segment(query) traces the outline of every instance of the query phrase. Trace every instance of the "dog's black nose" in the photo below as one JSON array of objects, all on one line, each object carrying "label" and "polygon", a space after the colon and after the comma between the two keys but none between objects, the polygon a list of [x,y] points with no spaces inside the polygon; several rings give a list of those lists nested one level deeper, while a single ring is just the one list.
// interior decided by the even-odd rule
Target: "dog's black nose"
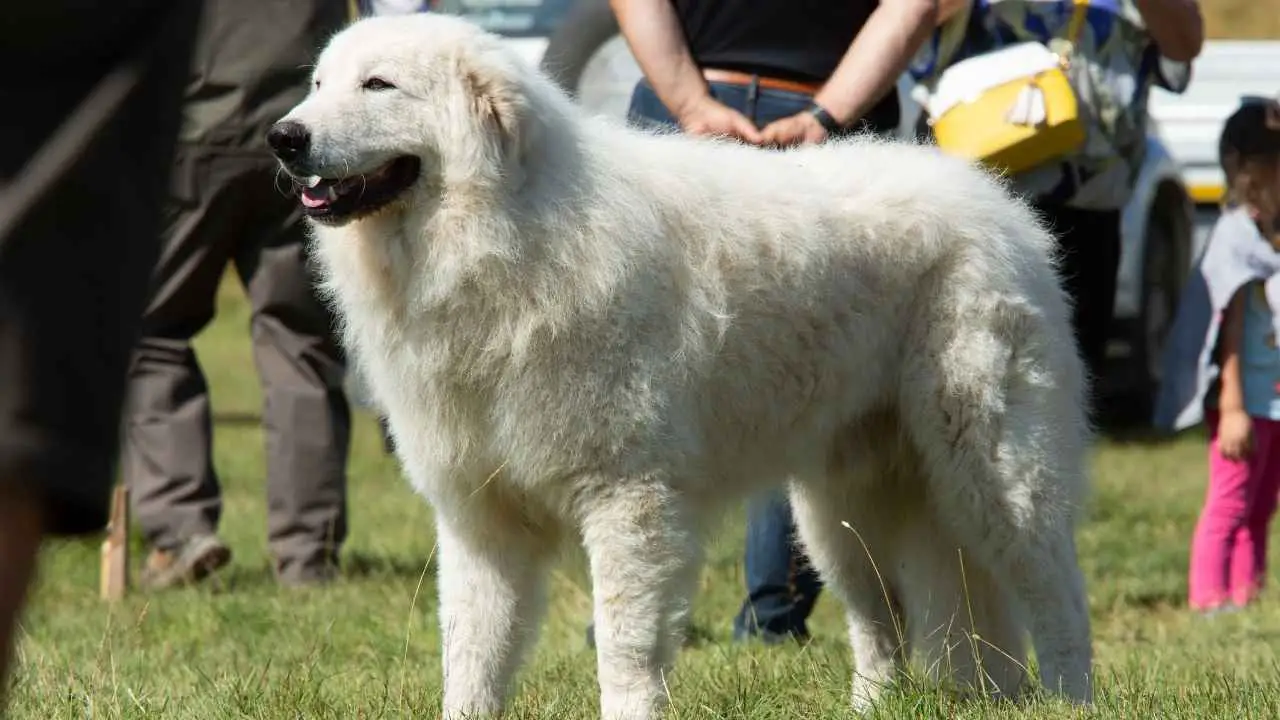
[{"label": "dog's black nose", "polygon": [[308,148],[310,140],[310,134],[306,126],[298,122],[290,121],[283,121],[271,126],[267,134],[267,143],[278,158],[285,161],[293,160],[303,155]]}]

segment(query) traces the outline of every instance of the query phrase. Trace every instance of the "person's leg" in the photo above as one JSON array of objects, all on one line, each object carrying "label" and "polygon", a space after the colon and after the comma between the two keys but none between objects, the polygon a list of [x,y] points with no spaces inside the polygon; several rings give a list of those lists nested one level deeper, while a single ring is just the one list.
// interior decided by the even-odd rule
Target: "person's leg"
[{"label": "person's leg", "polygon": [[790,503],[784,491],[780,490],[759,495],[748,504],[744,560],[747,597],[734,621],[734,639],[741,640],[757,635],[766,642],[777,642],[790,636],[800,639],[808,638],[807,621],[822,587],[817,575],[810,565],[797,536]]},{"label": "person's leg", "polygon": [[158,245],[159,211],[180,119],[180,105],[201,4],[127,0],[107,5],[49,1],[6,8],[6,41],[0,44],[0,63],[7,67],[40,67],[39,73],[16,73],[0,81],[0,106],[24,110],[8,117],[0,142],[0,388],[0,526],[0,710],[3,714],[14,631],[34,569],[41,536],[81,536],[100,532],[107,522],[125,374]]},{"label": "person's leg", "polygon": [[192,340],[213,318],[217,291],[235,244],[245,230],[247,217],[238,187],[240,169],[236,164],[183,148],[175,165],[169,213],[170,218],[152,283],[153,292],[143,317],[143,329],[128,376],[121,472],[129,488],[135,517],[153,551],[142,574],[142,584],[156,589],[198,580],[229,562],[231,551],[215,536],[221,513],[220,489],[212,461],[212,422],[209,389],[193,349]]},{"label": "person's leg", "polygon": [[1269,451],[1267,466],[1262,472],[1261,479],[1255,500],[1256,513],[1253,521],[1255,538],[1260,538],[1259,542],[1255,543],[1254,572],[1260,589],[1265,585],[1268,563],[1269,528],[1280,503],[1280,420],[1265,420]]},{"label": "person's leg", "polygon": [[[749,505],[746,531],[745,556],[747,597],[734,622],[734,636],[740,638],[761,634],[768,642],[788,636],[807,637],[806,621],[821,590],[821,583],[796,542],[789,501],[783,492],[764,494]],[[720,83],[710,83],[710,91],[717,100],[745,114],[760,126],[803,110],[809,105],[809,98],[795,93],[780,93]],[[628,114],[630,121],[637,126],[669,130],[677,127],[675,119],[647,83],[642,80],[635,88]],[[588,627],[588,643],[592,642],[592,630]]]},{"label": "person's leg", "polygon": [[[765,494],[749,503],[744,554],[747,596],[734,622],[734,636],[738,639],[759,635],[769,643],[789,636],[807,637],[807,619],[823,586],[797,541],[788,498],[782,491]],[[801,94],[711,82],[710,91],[717,100],[741,112],[762,128],[772,121],[806,110],[812,98]],[[634,93],[629,115],[633,122],[642,126],[672,128],[676,126],[675,120],[646,82],[641,82]]]},{"label": "person's leg", "polygon": [[1121,247],[1121,220],[1119,211],[1082,210],[1046,201],[1035,205],[1058,239],[1061,281],[1073,305],[1073,325],[1078,345],[1090,375],[1091,401],[1096,402],[1096,384],[1105,371],[1106,350],[1111,331]]},{"label": "person's leg", "polygon": [[268,537],[279,580],[288,585],[329,580],[336,572],[339,552],[347,533],[347,466],[351,429],[351,411],[344,385],[346,360],[334,332],[334,317],[314,291],[315,277],[307,262],[305,228],[295,201],[278,193],[273,184],[273,163],[266,163],[246,179],[246,195],[260,211],[257,216],[263,239],[245,246],[236,260],[253,306],[252,333],[255,361],[262,381],[265,405],[263,414],[267,456]]},{"label": "person's leg", "polygon": [[14,644],[14,634],[19,614],[25,602],[28,589],[35,575],[38,551],[41,541],[43,522],[43,508],[36,495],[11,485],[0,484],[0,715],[3,715],[7,687],[8,669]]},{"label": "person's leg", "polygon": [[[769,644],[791,637],[801,639],[808,638],[807,620],[822,590],[822,582],[810,563],[798,538],[789,499],[783,489],[762,494],[748,503],[744,552],[744,567],[747,595],[733,623],[735,639],[742,640],[757,636]],[[806,110],[812,98],[804,94],[766,89],[745,89],[713,85],[712,90],[721,101],[747,114],[759,127]]]},{"label": "person's leg", "polygon": [[[658,97],[646,80],[642,79],[634,87],[627,115],[629,124],[642,129],[664,131],[679,130],[678,123]],[[589,647],[596,648],[594,620],[586,628],[586,642]]]},{"label": "person's leg", "polygon": [[1216,413],[1209,413],[1207,419],[1210,432],[1209,461],[1209,480],[1201,513],[1194,533],[1190,555],[1188,604],[1195,610],[1214,610],[1230,600],[1232,558],[1239,531],[1247,523],[1251,490],[1251,476],[1256,471],[1250,462],[1230,460],[1223,456],[1219,448],[1217,430],[1219,417]]},{"label": "person's leg", "polygon": [[1250,462],[1252,472],[1250,480],[1249,507],[1246,522],[1237,532],[1231,560],[1230,581],[1232,601],[1240,607],[1252,601],[1265,584],[1269,527],[1277,506],[1277,492],[1280,486],[1280,423],[1265,419],[1254,419],[1254,456]]}]

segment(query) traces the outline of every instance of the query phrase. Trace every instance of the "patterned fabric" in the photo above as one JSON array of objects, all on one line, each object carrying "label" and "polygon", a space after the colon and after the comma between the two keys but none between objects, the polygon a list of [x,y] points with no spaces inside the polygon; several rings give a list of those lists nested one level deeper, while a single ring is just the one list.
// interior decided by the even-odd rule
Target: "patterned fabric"
[{"label": "patterned fabric", "polygon": [[[1179,299],[1179,306],[1167,338],[1162,358],[1162,380],[1153,420],[1157,428],[1177,431],[1193,426],[1203,419],[1206,405],[1212,407],[1219,372],[1216,353],[1223,312],[1238,290],[1250,283],[1261,283],[1268,308],[1280,308],[1280,254],[1262,235],[1246,209],[1235,207],[1223,213],[1212,231],[1206,248],[1190,277]],[[1272,334],[1280,329],[1280,315],[1271,313]]]},{"label": "patterned fabric", "polygon": [[[1068,72],[1082,101],[1082,111],[1088,128],[1085,146],[1079,155],[1064,162],[1030,171],[1013,179],[1016,188],[1031,195],[1060,201],[1079,208],[1105,210],[1122,208],[1128,201],[1146,152],[1147,99],[1152,85],[1181,93],[1190,78],[1190,65],[1162,59],[1146,31],[1144,21],[1131,0],[1091,0]],[[1036,41],[1059,53],[1068,49],[1067,33],[1074,8],[1072,0],[974,0],[962,11],[942,25],[916,57],[909,69],[912,76],[928,89],[942,70],[959,61],[1015,43]]]}]

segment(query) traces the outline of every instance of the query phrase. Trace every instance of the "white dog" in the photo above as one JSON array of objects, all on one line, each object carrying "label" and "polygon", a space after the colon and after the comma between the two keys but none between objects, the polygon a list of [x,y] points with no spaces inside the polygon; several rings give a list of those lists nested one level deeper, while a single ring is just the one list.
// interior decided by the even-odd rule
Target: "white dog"
[{"label": "white dog", "polygon": [[802,539],[827,585],[845,602],[856,665],[852,702],[868,708],[913,649],[965,682],[1016,694],[1029,628],[1045,683],[1078,702],[1091,700],[1091,639],[1072,531],[1086,485],[1087,426],[1081,367],[1051,259],[1051,238],[1028,210],[982,172],[925,147],[861,140],[787,152],[636,131],[586,114],[492,36],[455,17],[427,15],[362,20],[334,37],[318,58],[312,93],[272,129],[269,142],[301,190],[327,287],[344,321],[345,337],[389,417],[402,464],[436,511],[446,719],[499,711],[543,613],[545,579],[562,541],[576,536],[587,549],[593,585],[602,715],[611,718],[652,718],[665,707],[665,683],[700,567],[701,532],[720,511],[752,493],[788,481]]}]

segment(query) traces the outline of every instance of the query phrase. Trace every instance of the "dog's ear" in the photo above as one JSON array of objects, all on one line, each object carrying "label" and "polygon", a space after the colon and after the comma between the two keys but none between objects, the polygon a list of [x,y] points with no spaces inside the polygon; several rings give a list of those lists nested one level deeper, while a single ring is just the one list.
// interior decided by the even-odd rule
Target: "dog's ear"
[{"label": "dog's ear", "polygon": [[510,79],[481,65],[462,59],[462,75],[467,85],[476,115],[489,126],[493,137],[497,140],[504,162],[519,162],[523,138],[522,130],[526,109],[523,95]]}]

